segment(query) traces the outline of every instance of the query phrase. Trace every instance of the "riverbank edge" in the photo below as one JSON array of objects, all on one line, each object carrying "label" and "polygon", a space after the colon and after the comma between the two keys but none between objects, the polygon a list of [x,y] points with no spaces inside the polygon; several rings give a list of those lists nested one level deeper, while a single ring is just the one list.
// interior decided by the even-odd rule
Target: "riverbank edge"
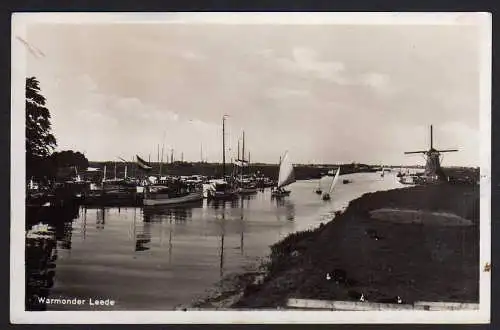
[{"label": "riverbank edge", "polygon": [[[421,194],[427,190],[440,190],[439,186],[411,186],[376,192],[366,193],[359,197],[350,201],[342,211],[337,211],[331,220],[312,229],[292,233],[270,246],[271,251],[269,255],[252,266],[250,270],[239,273],[230,274],[222,279],[218,284],[203,297],[195,300],[188,305],[182,306],[176,309],[186,310],[193,309],[207,310],[230,309],[250,309],[243,300],[258,293],[266,283],[271,281],[277,276],[275,270],[285,268],[289,271],[297,267],[291,260],[296,255],[300,255],[307,251],[321,235],[325,231],[331,230],[334,225],[350,218],[363,211],[361,205],[371,204],[369,208],[374,209],[382,208],[388,204],[396,208],[405,208],[405,205],[397,205],[394,200],[390,201],[390,194],[401,192],[411,195]],[[285,306],[281,304],[272,303],[265,308],[279,309]],[[446,185],[445,189],[449,189],[450,185]],[[378,205],[372,205],[374,200]],[[450,206],[442,205],[445,209]]]}]

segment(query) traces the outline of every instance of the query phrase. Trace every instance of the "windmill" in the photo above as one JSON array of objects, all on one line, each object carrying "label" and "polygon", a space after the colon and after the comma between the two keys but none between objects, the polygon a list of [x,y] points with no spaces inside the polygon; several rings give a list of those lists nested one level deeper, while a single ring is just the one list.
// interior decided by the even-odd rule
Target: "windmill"
[{"label": "windmill", "polygon": [[438,150],[434,148],[433,143],[433,127],[431,124],[430,129],[430,149],[426,151],[413,151],[403,153],[405,154],[423,154],[426,158],[426,163],[425,167],[424,176],[435,179],[447,179],[442,169],[440,164],[442,159],[441,153],[453,152],[457,152],[459,149],[450,149]]}]

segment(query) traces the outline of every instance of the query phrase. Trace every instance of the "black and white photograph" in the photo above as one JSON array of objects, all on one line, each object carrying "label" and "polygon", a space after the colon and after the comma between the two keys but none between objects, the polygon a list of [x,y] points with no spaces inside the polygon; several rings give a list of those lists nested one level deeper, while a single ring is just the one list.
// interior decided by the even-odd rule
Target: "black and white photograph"
[{"label": "black and white photograph", "polygon": [[14,13],[12,23],[11,323],[488,323],[490,319],[490,234],[491,16],[487,13]]}]

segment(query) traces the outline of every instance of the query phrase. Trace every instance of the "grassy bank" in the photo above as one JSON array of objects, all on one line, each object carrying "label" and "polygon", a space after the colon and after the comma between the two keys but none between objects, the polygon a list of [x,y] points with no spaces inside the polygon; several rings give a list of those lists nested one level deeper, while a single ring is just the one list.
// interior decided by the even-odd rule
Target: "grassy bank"
[{"label": "grassy bank", "polygon": [[[283,306],[288,298],[301,298],[339,300],[357,300],[362,292],[368,301],[386,301],[400,295],[404,302],[411,303],[418,300],[478,302],[479,264],[479,186],[442,184],[429,186],[422,186],[367,194],[351,202],[345,212],[332,221],[316,230],[296,233],[273,245],[266,275],[262,283],[247,282],[241,298],[232,306],[239,308],[260,308]],[[369,212],[381,208],[408,209],[452,213],[474,222],[472,226],[448,226],[413,224],[401,224],[373,219]],[[331,280],[326,279],[327,272],[331,275]]]}]

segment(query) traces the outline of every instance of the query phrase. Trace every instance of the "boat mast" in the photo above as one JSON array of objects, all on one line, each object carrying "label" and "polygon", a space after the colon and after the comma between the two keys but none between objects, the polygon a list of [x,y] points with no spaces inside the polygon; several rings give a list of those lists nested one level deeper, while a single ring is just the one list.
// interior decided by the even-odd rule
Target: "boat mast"
[{"label": "boat mast", "polygon": [[104,172],[102,181],[104,182],[106,179],[106,170],[107,168],[105,164],[104,166]]},{"label": "boat mast", "polygon": [[164,157],[163,159],[164,155],[164,144],[162,145],[161,158],[160,167],[159,172],[161,178],[162,175],[162,168]]},{"label": "boat mast", "polygon": [[131,164],[132,168],[131,173],[132,171],[132,176],[135,180],[136,173],[136,170],[134,164],[134,160],[135,160],[133,156],[132,158],[132,162]]},{"label": "boat mast", "polygon": [[240,157],[240,140],[238,137],[238,145],[237,160],[238,168],[236,169],[234,171],[236,176],[239,169],[241,171],[239,168],[240,166],[241,168],[242,164]]},{"label": "boat mast", "polygon": [[277,179],[276,184],[277,188],[280,188],[278,187],[279,181],[279,174],[282,160],[282,156],[281,155],[279,159],[278,170],[278,181]]},{"label": "boat mast", "polygon": [[242,143],[242,161],[241,176],[243,176],[244,169],[245,163],[245,133],[243,130]]},{"label": "boat mast", "polygon": [[226,117],[224,114],[222,121],[222,160],[223,164],[222,165],[222,177],[224,180],[225,176],[225,121]]},{"label": "boat mast", "polygon": [[237,156],[237,160],[240,161],[240,139],[238,139],[238,149]]}]

